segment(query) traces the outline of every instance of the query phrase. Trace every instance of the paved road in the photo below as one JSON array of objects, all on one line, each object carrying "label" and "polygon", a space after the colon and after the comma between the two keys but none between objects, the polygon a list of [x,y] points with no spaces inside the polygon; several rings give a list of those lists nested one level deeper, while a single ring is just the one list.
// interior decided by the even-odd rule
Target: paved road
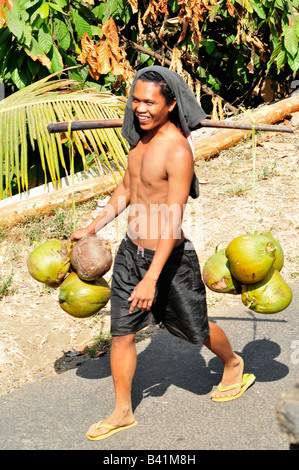
[{"label": "paved road", "polygon": [[228,403],[213,403],[208,396],[212,389],[221,379],[221,364],[207,349],[191,345],[170,335],[167,331],[160,329],[152,338],[137,343],[138,365],[133,387],[133,402],[138,426],[100,442],[91,442],[84,436],[91,423],[103,417],[114,407],[113,385],[109,365],[109,354],[99,359],[88,362],[75,369],[37,383],[28,385],[0,398],[0,450],[96,450],[132,452],[136,450],[186,452],[192,450],[289,450],[289,444],[285,435],[280,432],[276,421],[275,404],[282,392],[290,390],[299,378],[299,283],[292,283],[294,298],[292,304],[284,311],[275,315],[259,315],[248,311],[240,304],[232,311],[215,311],[210,319],[224,328],[238,353],[244,358],[246,371],[256,374],[256,383],[238,400]]}]

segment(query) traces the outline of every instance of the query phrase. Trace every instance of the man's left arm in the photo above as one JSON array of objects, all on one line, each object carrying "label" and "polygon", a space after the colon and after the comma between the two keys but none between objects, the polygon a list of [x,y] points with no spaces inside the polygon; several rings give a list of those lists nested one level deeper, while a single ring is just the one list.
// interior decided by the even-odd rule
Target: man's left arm
[{"label": "man's left arm", "polygon": [[130,312],[132,313],[136,305],[143,310],[148,310],[151,308],[154,298],[156,286],[159,276],[176,243],[177,239],[181,237],[181,225],[183,217],[184,207],[188,198],[194,169],[193,164],[193,158],[191,152],[184,147],[175,150],[167,162],[166,170],[168,177],[168,189],[167,193],[165,221],[153,260],[143,280],[137,285],[129,299],[131,301]]}]

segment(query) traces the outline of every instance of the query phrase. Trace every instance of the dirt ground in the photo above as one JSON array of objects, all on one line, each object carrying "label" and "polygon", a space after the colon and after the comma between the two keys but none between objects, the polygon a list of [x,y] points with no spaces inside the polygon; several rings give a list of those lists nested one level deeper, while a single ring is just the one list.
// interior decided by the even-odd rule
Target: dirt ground
[{"label": "dirt ground", "polygon": [[[201,194],[199,199],[189,200],[184,217],[185,234],[192,240],[197,251],[201,265],[215,252],[216,246],[223,248],[236,236],[256,230],[261,231],[272,229],[272,234],[282,245],[285,256],[285,263],[281,273],[286,281],[299,279],[299,191],[298,187],[299,165],[299,130],[294,134],[263,133],[259,135],[256,153],[255,192],[254,188],[252,141],[248,139],[221,153],[216,157],[209,160],[201,160],[196,163],[196,172],[200,181]],[[30,383],[42,380],[52,375],[61,373],[73,367],[78,367],[85,361],[91,360],[91,353],[84,352],[85,347],[101,343],[94,354],[99,355],[105,353],[109,339],[109,302],[99,315],[85,319],[76,319],[65,313],[58,304],[58,290],[50,289],[34,280],[29,274],[26,265],[29,253],[35,248],[33,241],[37,233],[43,242],[43,233],[55,239],[57,226],[50,217],[40,228],[36,225],[17,225],[1,235],[0,244],[0,396]],[[109,240],[114,254],[124,234],[126,225],[126,212],[102,231],[102,236]],[[232,309],[235,302],[241,302],[240,296],[217,294],[207,290],[210,317],[220,305]],[[86,225],[91,219],[100,200],[77,207],[80,227]],[[157,330],[153,328],[140,333],[139,340]],[[110,282],[111,274],[110,270],[104,277]]]}]

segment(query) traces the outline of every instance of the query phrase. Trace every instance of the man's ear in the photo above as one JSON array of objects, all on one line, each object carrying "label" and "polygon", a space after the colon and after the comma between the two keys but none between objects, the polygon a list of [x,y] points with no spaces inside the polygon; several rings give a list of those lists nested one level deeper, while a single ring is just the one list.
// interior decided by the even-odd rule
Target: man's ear
[{"label": "man's ear", "polygon": [[172,112],[174,109],[177,103],[177,101],[175,97],[172,103],[169,108],[169,112]]}]

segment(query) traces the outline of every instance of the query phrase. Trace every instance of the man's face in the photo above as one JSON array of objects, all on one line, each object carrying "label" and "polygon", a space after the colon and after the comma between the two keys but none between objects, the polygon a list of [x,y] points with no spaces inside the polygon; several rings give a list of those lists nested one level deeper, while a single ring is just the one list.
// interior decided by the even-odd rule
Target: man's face
[{"label": "man's face", "polygon": [[137,80],[133,93],[132,102],[132,108],[142,130],[147,131],[154,129],[159,126],[160,127],[169,121],[169,112],[173,110],[176,104],[176,100],[168,106],[162,93],[160,85],[152,82],[145,82],[141,80]]}]

